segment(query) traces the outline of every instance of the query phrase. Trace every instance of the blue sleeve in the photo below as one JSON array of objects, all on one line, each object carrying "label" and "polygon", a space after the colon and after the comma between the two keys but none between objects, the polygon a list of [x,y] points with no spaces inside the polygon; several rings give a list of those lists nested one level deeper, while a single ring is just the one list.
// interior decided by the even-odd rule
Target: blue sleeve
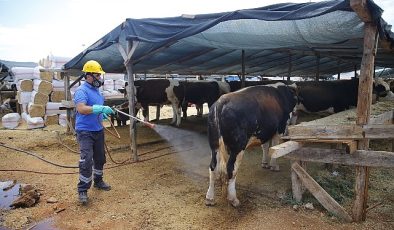
[{"label": "blue sleeve", "polygon": [[82,103],[87,104],[88,99],[87,95],[84,91],[80,89],[81,90],[77,90],[74,94],[74,104],[77,105],[78,103]]}]

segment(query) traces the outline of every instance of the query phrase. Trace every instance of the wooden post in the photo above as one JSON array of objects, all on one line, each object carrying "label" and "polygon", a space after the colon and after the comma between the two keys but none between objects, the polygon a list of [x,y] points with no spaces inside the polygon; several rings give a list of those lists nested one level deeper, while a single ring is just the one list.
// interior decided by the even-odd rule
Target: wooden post
[{"label": "wooden post", "polygon": [[[373,71],[375,55],[376,53],[378,39],[377,26],[371,23],[365,23],[364,39],[363,56],[360,69],[360,73],[358,93],[357,114],[357,118],[356,125],[363,125],[368,124],[370,115],[372,100]],[[368,191],[369,167],[356,167],[355,195],[355,199],[353,207],[353,220],[358,222],[366,219],[366,209],[368,197]],[[363,150],[367,150],[369,146],[369,139],[363,139],[358,142],[358,149]]]},{"label": "wooden post", "polygon": [[355,78],[359,77],[357,75],[357,65],[354,65],[354,78]]},{"label": "wooden post", "polygon": [[245,51],[243,50],[242,49],[241,60],[242,58],[241,63],[242,67],[241,80],[241,88],[244,88],[245,86]]},{"label": "wooden post", "polygon": [[[70,101],[71,99],[71,95],[69,87],[70,85],[70,79],[68,74],[64,74],[64,72],[61,72],[61,78],[64,79],[65,83],[64,88],[65,86],[65,99],[66,101]],[[72,124],[71,117],[71,110],[72,109],[68,108],[66,110],[66,122],[68,123],[66,132],[69,133],[71,132],[70,125]]]},{"label": "wooden post", "polygon": [[319,77],[320,71],[320,54],[318,53],[316,53],[316,76],[315,80],[318,81],[319,81],[320,75]]},{"label": "wooden post", "polygon": [[156,108],[156,121],[159,121],[160,117],[160,105],[157,105]]},{"label": "wooden post", "polygon": [[[301,202],[304,188],[303,190],[302,182],[295,171],[291,168],[291,176],[292,186],[292,190],[293,200],[294,198],[297,202]],[[291,161],[291,165],[296,164],[294,163],[301,164],[301,161]]]},{"label": "wooden post", "polygon": [[[129,96],[128,94],[129,108],[129,114],[133,116],[135,116],[135,97],[136,93],[134,89],[134,80],[132,64],[131,59],[132,54],[134,51],[136,47],[133,47],[133,43],[132,41],[128,41],[127,46],[127,59],[125,62],[128,78],[128,88]],[[136,138],[137,140],[136,124],[136,120],[132,119],[130,119],[130,135],[131,153],[133,156],[134,161],[138,161],[137,147]]]},{"label": "wooden post", "polygon": [[348,222],[352,220],[351,216],[347,213],[345,209],[338,204],[312,177],[297,163],[295,161],[291,166],[292,169],[297,175],[302,182],[303,184],[311,193],[328,211],[333,213]]},{"label": "wooden post", "polygon": [[287,82],[290,82],[291,73],[292,69],[292,57],[290,52],[289,55],[289,62],[288,71]]},{"label": "wooden post", "polygon": [[340,80],[340,75],[341,69],[340,68],[341,60],[338,60],[337,64],[338,68],[338,73],[337,80]]}]

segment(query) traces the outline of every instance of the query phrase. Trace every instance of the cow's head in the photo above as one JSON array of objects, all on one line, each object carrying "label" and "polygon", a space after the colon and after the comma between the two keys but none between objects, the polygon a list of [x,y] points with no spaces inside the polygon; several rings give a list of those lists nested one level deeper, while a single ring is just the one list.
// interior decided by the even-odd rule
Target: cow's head
[{"label": "cow's head", "polygon": [[[127,98],[128,92],[129,91],[128,86],[128,82],[125,83],[125,88],[119,89],[117,90],[122,93],[123,93],[125,98]],[[137,101],[138,96],[137,96],[139,92],[138,93],[139,87],[139,86],[134,85],[134,91],[135,97],[134,99],[136,103],[138,103],[138,99]]]}]

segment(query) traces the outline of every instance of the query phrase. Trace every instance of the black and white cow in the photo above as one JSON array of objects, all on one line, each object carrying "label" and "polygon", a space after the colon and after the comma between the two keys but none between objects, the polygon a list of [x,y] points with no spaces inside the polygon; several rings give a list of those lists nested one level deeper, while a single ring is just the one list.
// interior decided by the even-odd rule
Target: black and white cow
[{"label": "black and white cow", "polygon": [[142,107],[143,115],[145,119],[148,119],[148,105],[158,105],[171,104],[173,111],[173,118],[171,124],[175,124],[179,126],[181,122],[181,115],[180,102],[178,98],[183,98],[183,89],[179,85],[179,80],[157,79],[150,79],[148,80],[138,80],[134,81],[136,96],[137,108]]},{"label": "black and white cow", "polygon": [[219,173],[221,180],[228,180],[227,195],[228,201],[235,207],[239,205],[239,201],[236,196],[235,183],[237,174],[245,149],[250,138],[254,136],[263,143],[265,143],[277,134],[284,133],[286,129],[290,115],[297,102],[295,86],[287,86],[281,82],[273,85],[247,87],[238,91],[222,95],[218,100],[210,109],[208,117],[208,137],[211,150],[211,161],[209,169],[210,180],[208,190],[206,194],[206,205],[214,205],[214,186],[215,178]]}]

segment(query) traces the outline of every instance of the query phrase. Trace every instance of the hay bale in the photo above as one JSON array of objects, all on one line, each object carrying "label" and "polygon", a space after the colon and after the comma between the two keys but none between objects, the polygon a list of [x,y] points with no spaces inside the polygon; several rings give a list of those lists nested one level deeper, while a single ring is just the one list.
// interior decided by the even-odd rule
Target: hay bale
[{"label": "hay bale", "polygon": [[58,115],[46,115],[45,118],[45,123],[46,127],[48,125],[57,125],[59,123],[59,119]]},{"label": "hay bale", "polygon": [[53,78],[53,73],[51,72],[40,72],[40,79],[43,80],[50,82],[52,82]]},{"label": "hay bale", "polygon": [[49,100],[49,96],[40,92],[34,91],[33,90],[31,97],[31,102],[34,104],[46,105],[47,104]]},{"label": "hay bale", "polygon": [[45,115],[45,106],[43,105],[38,104],[34,104],[30,103],[28,107],[28,112],[31,117],[44,117]]},{"label": "hay bale", "polygon": [[29,79],[23,79],[25,80],[20,80],[17,85],[19,86],[18,89],[19,90],[27,92],[29,92],[33,91],[33,81]]},{"label": "hay bale", "polygon": [[50,101],[53,102],[62,102],[60,101],[65,100],[65,91],[53,91],[50,96]]},{"label": "hay bale", "polygon": [[33,88],[34,90],[44,94],[47,95],[48,95],[52,92],[53,88],[52,83],[48,81],[35,79],[33,82]]}]

